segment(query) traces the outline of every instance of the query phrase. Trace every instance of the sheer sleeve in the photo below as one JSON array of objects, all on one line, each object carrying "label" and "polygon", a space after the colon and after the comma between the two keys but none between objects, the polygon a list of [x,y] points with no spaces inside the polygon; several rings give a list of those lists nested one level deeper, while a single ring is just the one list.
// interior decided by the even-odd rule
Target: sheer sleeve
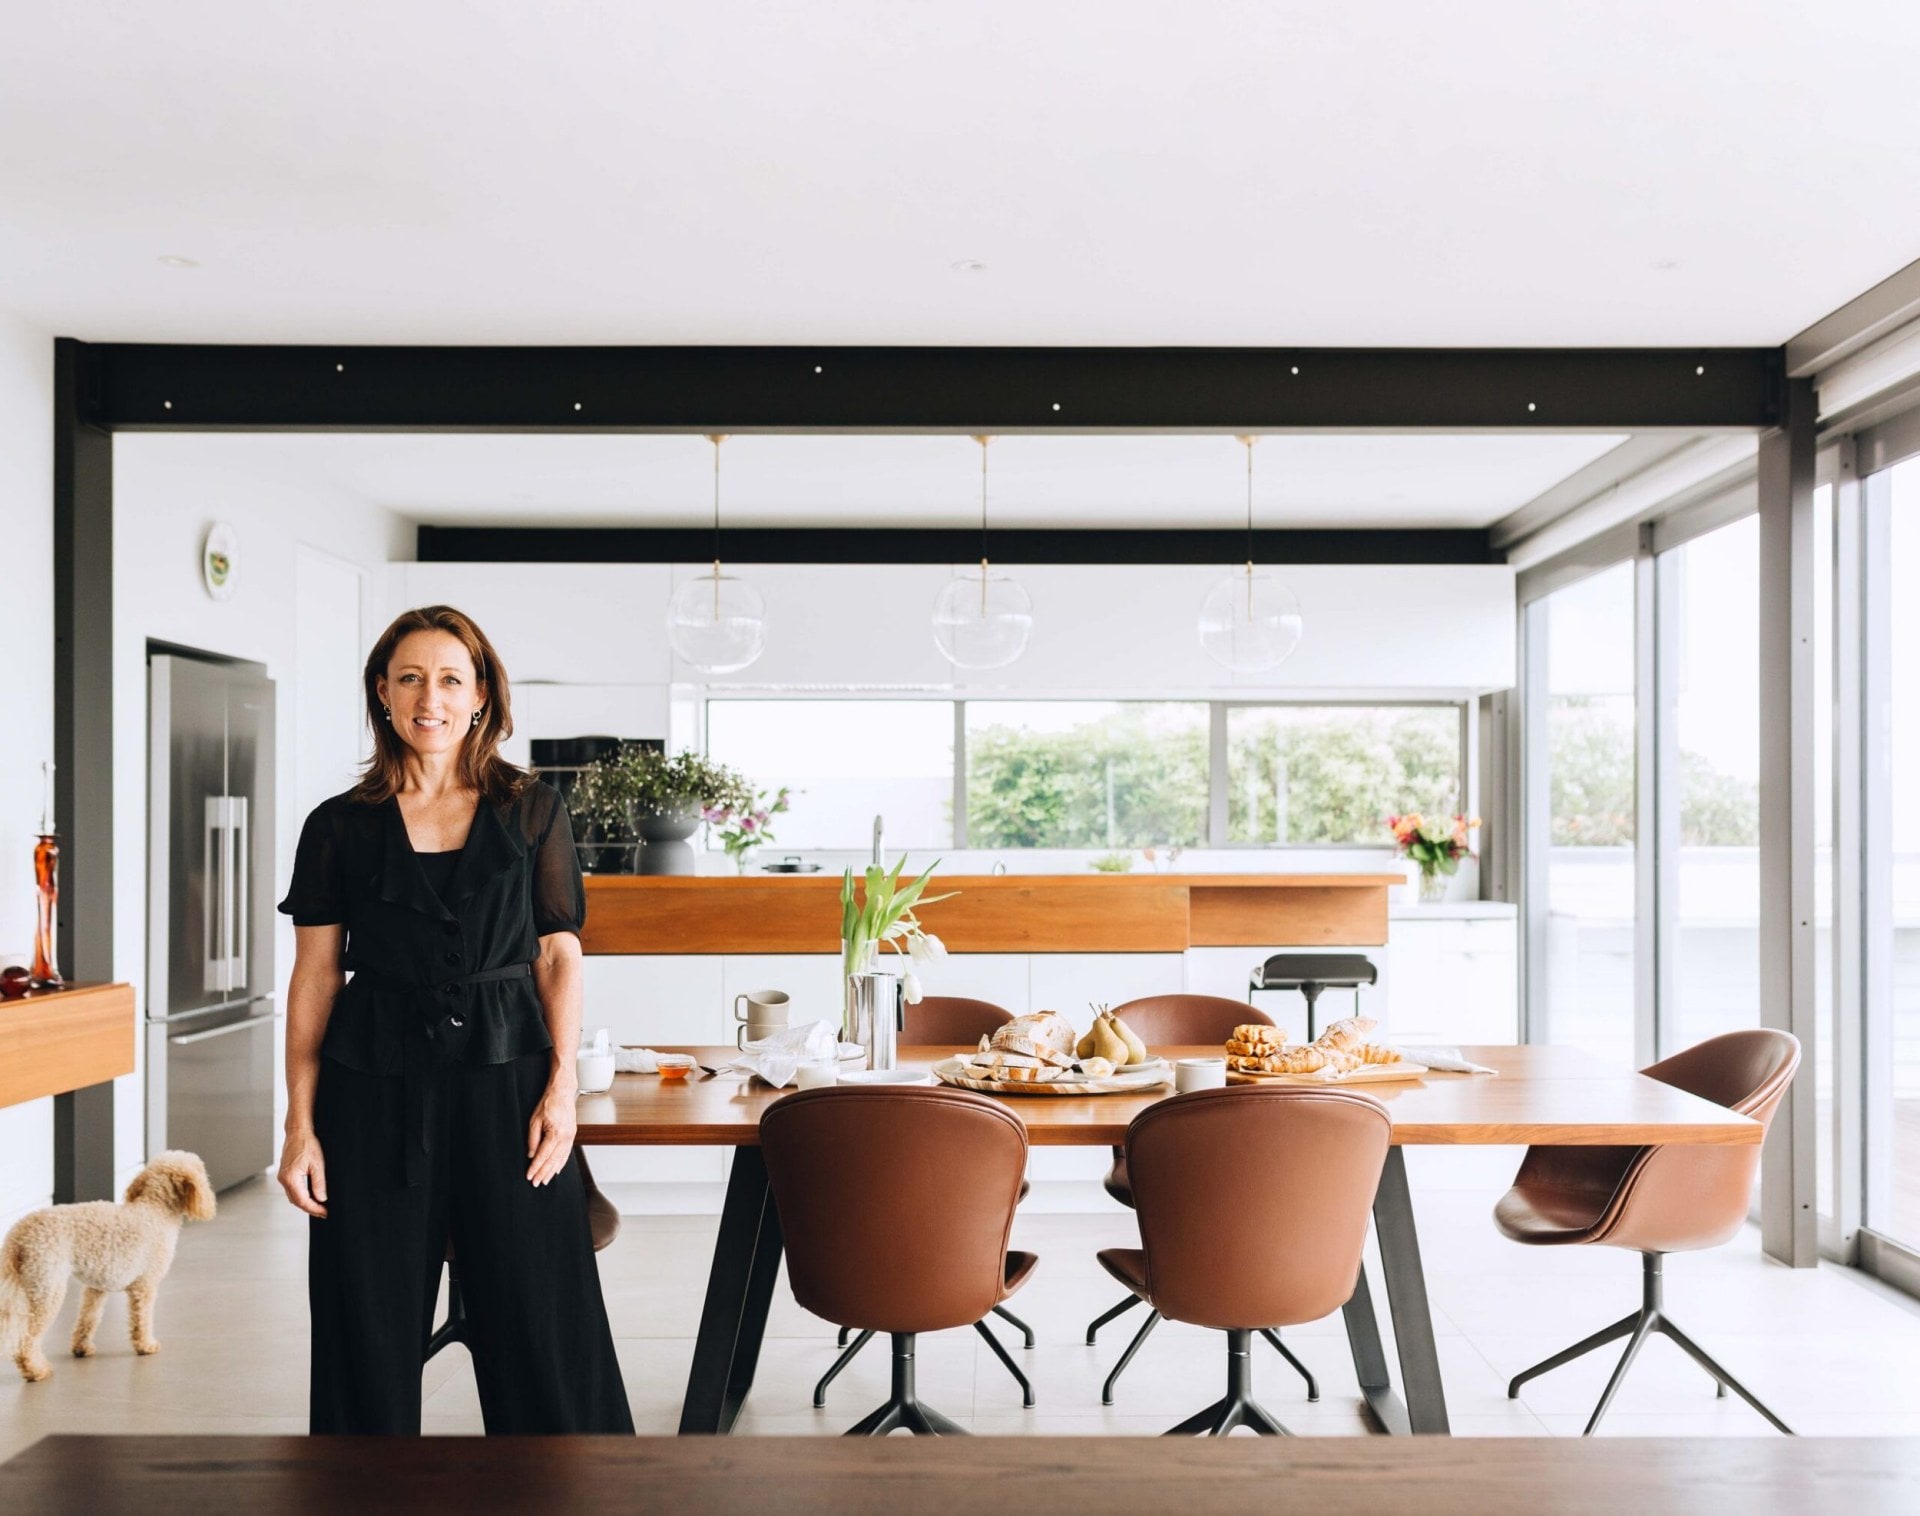
[{"label": "sheer sleeve", "polygon": [[326,802],[312,810],[304,825],[296,852],[292,879],[286,897],[278,904],[277,911],[291,916],[296,926],[319,926],[345,923],[347,914],[341,842],[331,802]]},{"label": "sheer sleeve", "polygon": [[579,933],[585,921],[586,905],[582,876],[565,802],[550,786],[540,785],[550,809],[534,845],[532,893],[534,925],[537,937],[562,932]]}]

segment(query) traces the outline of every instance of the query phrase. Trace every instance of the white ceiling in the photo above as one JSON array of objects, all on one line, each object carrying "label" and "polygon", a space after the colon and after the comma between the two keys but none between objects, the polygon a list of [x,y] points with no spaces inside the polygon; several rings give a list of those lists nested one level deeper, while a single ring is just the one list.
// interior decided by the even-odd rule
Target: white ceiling
[{"label": "white ceiling", "polygon": [[[285,476],[326,483],[420,521],[436,523],[698,525],[711,521],[714,451],[703,438],[685,435],[130,434],[118,440],[132,468],[145,464]],[[1485,527],[1624,440],[1618,435],[1289,435],[1264,437],[1254,451],[1256,523],[1261,526]],[[743,526],[965,526],[979,521],[979,448],[959,436],[744,435],[723,444],[723,522]],[[990,444],[990,518],[1003,526],[1232,526],[1245,522],[1246,452],[1229,436],[1002,436]]]},{"label": "white ceiling", "polygon": [[1920,254],[1920,142],[1911,107],[1920,67],[1920,8],[1906,0],[1626,0],[1581,7],[1528,0],[1356,0],[1348,4],[1143,0],[556,5],[514,0],[336,0],[321,6],[227,0],[8,5],[0,46],[0,303],[46,329],[91,339],[468,343],[1775,344]]}]

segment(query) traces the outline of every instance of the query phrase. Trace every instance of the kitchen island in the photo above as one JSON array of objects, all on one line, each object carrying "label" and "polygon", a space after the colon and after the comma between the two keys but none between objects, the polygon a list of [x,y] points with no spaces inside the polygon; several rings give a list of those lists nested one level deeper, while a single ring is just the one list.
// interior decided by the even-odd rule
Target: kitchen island
[{"label": "kitchen island", "polygon": [[[1181,953],[1200,947],[1292,948],[1381,946],[1388,941],[1388,890],[1404,882],[1403,874],[1248,874],[1039,875],[936,875],[932,893],[953,895],[928,908],[923,919],[953,953]],[[588,920],[582,941],[587,954],[829,953],[838,951],[841,879],[831,875],[789,877],[588,876]]]}]

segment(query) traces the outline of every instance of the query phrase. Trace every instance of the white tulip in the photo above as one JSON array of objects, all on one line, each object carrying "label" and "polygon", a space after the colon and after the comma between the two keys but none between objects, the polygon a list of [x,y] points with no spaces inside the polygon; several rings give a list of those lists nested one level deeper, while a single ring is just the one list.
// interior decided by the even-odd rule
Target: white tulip
[{"label": "white tulip", "polygon": [[902,978],[904,998],[907,1003],[912,1004],[920,1002],[923,997],[922,987],[912,968],[904,970]]}]

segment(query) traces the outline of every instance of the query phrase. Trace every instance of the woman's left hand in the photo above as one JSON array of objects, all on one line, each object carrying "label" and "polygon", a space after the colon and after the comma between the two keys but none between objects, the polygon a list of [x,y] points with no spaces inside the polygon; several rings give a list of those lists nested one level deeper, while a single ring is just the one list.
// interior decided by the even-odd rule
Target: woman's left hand
[{"label": "woman's left hand", "polygon": [[530,1122],[528,1133],[528,1151],[530,1163],[526,1178],[536,1187],[546,1185],[563,1167],[573,1147],[577,1123],[576,1108],[577,1088],[571,1083],[563,1084],[556,1080],[549,1083]]}]

